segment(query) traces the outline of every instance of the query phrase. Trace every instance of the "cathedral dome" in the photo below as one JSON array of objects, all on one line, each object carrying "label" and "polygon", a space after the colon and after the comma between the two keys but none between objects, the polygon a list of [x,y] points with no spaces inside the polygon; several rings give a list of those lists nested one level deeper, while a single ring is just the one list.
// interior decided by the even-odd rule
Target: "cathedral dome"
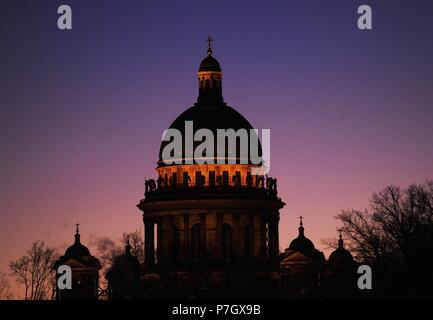
[{"label": "cathedral dome", "polygon": [[[193,121],[193,133],[200,129],[209,129],[214,135],[215,139],[214,143],[215,147],[214,155],[216,158],[217,143],[216,139],[217,135],[217,129],[233,129],[236,131],[240,129],[245,129],[249,135],[251,130],[253,128],[249,121],[233,108],[226,105],[222,105],[217,108],[207,108],[196,105],[184,111],[170,126],[169,129],[176,129],[180,131],[183,137],[185,137],[185,121]],[[169,141],[162,141],[159,152],[159,166],[164,166],[165,164],[162,158],[163,151],[166,145],[170,143]],[[236,150],[236,154],[235,156],[234,151],[226,150],[226,157],[232,157],[236,156],[237,159],[241,159],[240,150]],[[182,150],[183,152],[181,156],[183,161],[187,157],[192,157],[192,154],[188,155],[185,154],[185,149],[184,144]],[[196,146],[202,143],[202,141],[195,141],[193,145],[193,151]],[[261,156],[261,145],[259,140],[258,147],[258,155]],[[251,163],[250,156],[248,151],[248,163]]]},{"label": "cathedral dome", "polygon": [[[222,71],[219,63],[212,55],[212,50],[210,44],[207,53],[207,57],[203,59],[200,65],[198,74],[199,82],[199,95],[196,103],[191,107],[178,116],[170,126],[169,129],[177,129],[182,135],[182,154],[173,155],[175,159],[181,159],[183,165],[185,158],[193,158],[193,154],[185,154],[185,140],[194,138],[187,136],[185,127],[187,121],[193,121],[193,134],[200,129],[208,129],[214,134],[214,148],[215,164],[218,150],[217,147],[217,129],[232,129],[236,131],[240,129],[245,129],[248,136],[248,149],[250,145],[250,130],[254,128],[240,113],[225,103],[222,94]],[[249,151],[242,156],[237,142],[236,150],[226,150],[225,158],[236,158],[236,163],[252,164]],[[160,147],[158,166],[162,167],[167,165],[162,158],[164,148],[173,141],[165,141],[163,140]],[[258,145],[257,156],[261,158],[262,154],[261,144],[259,140]],[[192,152],[203,141],[193,141]],[[255,138],[258,136],[253,133]],[[241,159],[245,159],[242,163]]]}]

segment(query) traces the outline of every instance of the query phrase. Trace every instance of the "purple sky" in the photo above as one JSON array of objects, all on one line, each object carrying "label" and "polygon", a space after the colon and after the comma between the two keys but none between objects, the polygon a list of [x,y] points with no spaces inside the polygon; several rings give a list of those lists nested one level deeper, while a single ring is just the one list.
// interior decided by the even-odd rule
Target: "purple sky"
[{"label": "purple sky", "polygon": [[[196,74],[200,62],[206,52],[206,36],[214,37],[214,55],[220,61],[223,71],[223,93],[227,103],[243,114],[255,128],[271,128],[271,175],[278,178],[279,194],[287,206],[281,211],[280,246],[283,250],[297,234],[298,216],[303,214],[307,236],[323,251],[321,239],[335,235],[338,224],[333,217],[344,208],[366,208],[371,193],[391,184],[404,186],[433,177],[433,1],[259,1],[172,1],[70,1],[0,1],[0,252],[0,270],[7,271],[8,260],[21,256],[34,240],[41,239],[54,246],[64,247],[73,242],[74,224],[80,222],[83,243],[89,244],[98,236],[120,237],[122,232],[143,228],[140,213],[135,206],[143,195],[143,179],[154,175],[162,133],[179,114],[194,103],[198,92]],[[373,31],[359,31],[356,26],[358,5],[369,3],[373,10]],[[73,31],[57,30],[57,6],[66,3],[72,6],[73,13]]]}]

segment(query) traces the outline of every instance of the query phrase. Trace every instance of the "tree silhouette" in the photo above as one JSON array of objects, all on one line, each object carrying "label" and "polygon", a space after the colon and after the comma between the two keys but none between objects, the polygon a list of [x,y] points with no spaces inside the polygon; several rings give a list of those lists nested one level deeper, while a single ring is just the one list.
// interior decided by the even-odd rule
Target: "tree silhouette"
[{"label": "tree silhouette", "polygon": [[116,257],[120,255],[125,252],[125,247],[128,240],[131,247],[131,254],[135,256],[142,265],[144,262],[144,242],[143,233],[139,230],[128,232],[123,232],[119,242],[111,239],[107,237],[103,237],[98,240],[96,244],[97,250],[97,256],[101,263],[103,270],[105,270],[110,267]]},{"label": "tree silhouette", "polygon": [[1,271],[0,272],[0,300],[9,300],[13,299],[13,294],[12,294],[9,281],[7,277],[7,274]]},{"label": "tree silhouette", "polygon": [[122,248],[124,249],[126,245],[128,240],[131,247],[131,254],[137,258],[141,265],[142,264],[144,263],[144,240],[142,232],[139,230],[134,230],[136,231],[128,232],[124,232],[122,235]]},{"label": "tree silhouette", "polygon": [[100,293],[100,299],[108,299],[107,288],[108,284],[105,276],[108,271],[117,257],[125,252],[125,247],[128,240],[131,247],[131,254],[137,258],[140,264],[144,264],[144,240],[143,233],[139,230],[128,232],[123,232],[119,242],[116,242],[107,237],[102,237],[96,242],[97,250],[97,256],[102,266],[100,273],[100,285],[99,289]]},{"label": "tree silhouette", "polygon": [[53,248],[47,247],[43,241],[35,241],[22,257],[14,261],[10,262],[9,267],[11,271],[11,275],[15,278],[18,284],[24,285],[25,293],[24,300],[38,300],[53,299],[54,295],[55,281],[55,274],[52,269],[52,266],[57,257]]},{"label": "tree silhouette", "polygon": [[428,181],[423,184],[414,184],[405,189],[395,186],[389,186],[377,193],[373,193],[369,210],[344,210],[336,218],[342,222],[342,231],[348,240],[349,250],[353,252],[357,260],[370,265],[375,269],[377,282],[384,294],[402,295],[415,297],[431,295],[430,288],[433,284],[433,228],[433,181]]}]

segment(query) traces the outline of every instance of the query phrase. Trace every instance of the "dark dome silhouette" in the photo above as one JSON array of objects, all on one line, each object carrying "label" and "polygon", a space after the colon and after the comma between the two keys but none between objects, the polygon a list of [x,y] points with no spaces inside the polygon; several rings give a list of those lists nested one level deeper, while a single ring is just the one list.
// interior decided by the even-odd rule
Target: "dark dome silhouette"
[{"label": "dark dome silhouette", "polygon": [[315,249],[313,242],[304,235],[304,228],[301,220],[299,229],[299,233],[298,237],[293,240],[292,241],[289,246],[289,250],[293,250],[297,251],[304,252],[314,251]]},{"label": "dark dome silhouette", "polygon": [[[185,138],[185,121],[193,121],[193,129],[194,133],[198,130],[203,128],[211,130],[213,132],[215,139],[214,143],[215,145],[215,157],[217,144],[216,138],[217,136],[217,129],[233,129],[236,131],[240,129],[246,129],[249,140],[250,129],[253,129],[252,125],[241,114],[231,107],[224,105],[217,108],[207,108],[196,106],[191,107],[185,111],[171,124],[169,128],[179,130]],[[165,165],[162,160],[162,153],[166,145],[171,142],[167,141],[162,141],[159,152],[159,165],[164,166]],[[259,140],[258,149],[258,153],[261,157],[261,145]],[[197,140],[194,144],[193,149],[202,142]],[[182,152],[183,150],[182,158],[185,159],[185,148],[183,145]],[[238,149],[235,156],[239,159],[240,157],[240,151]],[[226,156],[234,157],[234,154],[227,154],[229,150],[226,150]],[[248,162],[251,163],[249,153],[248,154]]]},{"label": "dark dome silhouette", "polygon": [[334,251],[333,251],[329,257],[329,263],[331,264],[345,262],[352,262],[353,260],[353,258],[349,251],[343,248],[341,249],[339,248]]},{"label": "dark dome silhouette", "polygon": [[354,262],[354,261],[353,257],[349,251],[344,248],[343,240],[340,232],[340,236],[338,242],[338,248],[331,253],[328,260],[329,264],[333,265],[338,264],[350,264]]},{"label": "dark dome silhouette", "polygon": [[314,245],[311,240],[310,240],[304,236],[305,237],[298,237],[293,240],[292,241],[289,246],[289,249],[303,252],[306,251],[311,251],[315,249]]},{"label": "dark dome silhouette", "polygon": [[64,256],[69,257],[78,257],[91,256],[89,249],[85,246],[80,243],[80,235],[77,228],[77,230],[75,236],[75,240],[74,244],[69,247],[65,252]]},{"label": "dark dome silhouette", "polygon": [[169,127],[177,129],[183,133],[185,126],[185,121],[194,121],[194,131],[202,128],[206,128],[216,133],[216,129],[225,129],[232,128],[236,130],[243,128],[247,130],[253,129],[252,125],[241,114],[231,107],[225,105],[217,108],[203,108],[199,106],[195,106],[191,107],[178,116],[174,122]]},{"label": "dark dome silhouette", "polygon": [[139,262],[137,258],[131,254],[131,247],[128,241],[124,253],[116,257],[115,258],[112,266],[106,277],[107,278],[114,275],[120,275],[124,277],[133,277],[140,274],[141,267]]},{"label": "dark dome silhouette", "polygon": [[203,59],[200,65],[199,70],[200,71],[221,71],[221,68],[219,63],[213,56],[209,55],[207,57]]},{"label": "dark dome silhouette", "polygon": [[66,265],[70,267],[72,272],[72,287],[68,290],[63,290],[56,285],[55,293],[56,295],[56,300],[75,300],[79,299],[88,300],[98,300],[99,284],[99,271],[102,267],[99,261],[96,257],[92,256],[88,248],[80,243],[79,225],[77,225],[74,244],[67,248],[64,254],[57,259],[53,264],[52,267],[56,272],[56,283],[61,275],[57,273],[60,266]]},{"label": "dark dome silhouette", "polygon": [[140,297],[141,287],[141,266],[137,258],[131,254],[131,247],[128,239],[124,253],[116,257],[111,267],[105,277],[108,281],[108,292],[110,299],[136,299]]}]

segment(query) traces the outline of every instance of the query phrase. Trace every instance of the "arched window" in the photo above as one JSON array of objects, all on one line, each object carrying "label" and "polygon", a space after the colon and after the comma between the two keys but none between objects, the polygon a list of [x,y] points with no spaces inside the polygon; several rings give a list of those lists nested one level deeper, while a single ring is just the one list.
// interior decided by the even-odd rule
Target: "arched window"
[{"label": "arched window", "polygon": [[192,225],[191,232],[191,263],[194,264],[198,264],[200,261],[200,225],[199,223]]},{"label": "arched window", "polygon": [[223,260],[225,264],[231,264],[232,262],[233,257],[232,242],[232,229],[230,225],[224,222],[223,227],[223,247],[222,245],[223,253]]}]

